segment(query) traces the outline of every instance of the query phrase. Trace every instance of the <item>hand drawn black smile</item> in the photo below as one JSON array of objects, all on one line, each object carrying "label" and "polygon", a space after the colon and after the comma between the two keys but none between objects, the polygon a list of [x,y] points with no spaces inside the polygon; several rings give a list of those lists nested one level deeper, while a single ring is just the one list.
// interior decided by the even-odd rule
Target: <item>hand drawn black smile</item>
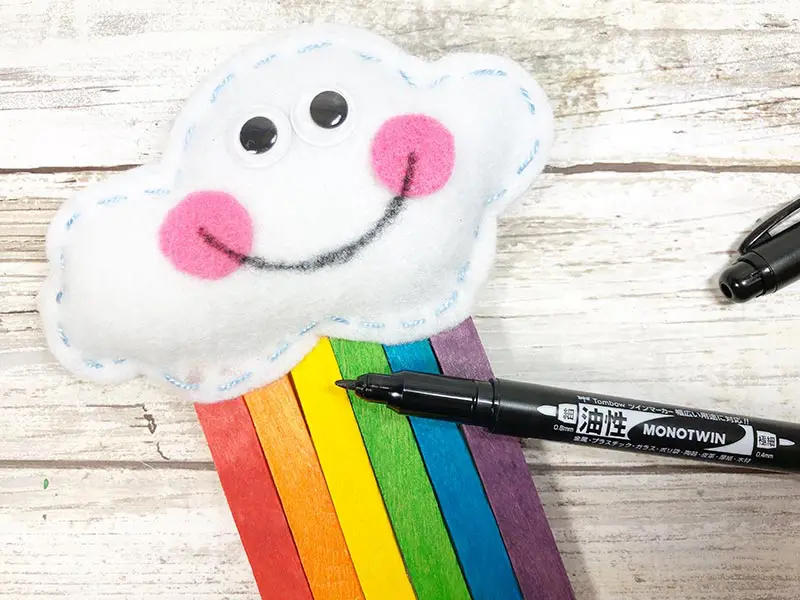
[{"label": "hand drawn black smile", "polygon": [[356,240],[338,248],[299,262],[273,262],[261,257],[242,254],[228,247],[204,227],[199,228],[198,233],[209,246],[244,264],[260,270],[275,271],[315,271],[329,266],[345,264],[356,256],[358,252],[375,240],[379,234],[393,223],[405,206],[414,175],[414,168],[417,161],[415,153],[411,152],[408,156],[406,169],[400,194],[394,197],[379,220]]}]

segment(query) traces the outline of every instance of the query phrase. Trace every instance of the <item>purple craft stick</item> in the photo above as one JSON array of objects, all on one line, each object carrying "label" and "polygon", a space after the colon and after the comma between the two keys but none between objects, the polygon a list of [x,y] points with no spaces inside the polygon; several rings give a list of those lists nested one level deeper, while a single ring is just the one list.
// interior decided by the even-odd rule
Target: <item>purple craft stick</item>
[{"label": "purple craft stick", "polygon": [[[523,455],[518,438],[495,435],[480,427],[464,426],[463,431],[503,538],[522,593],[526,600],[576,600],[545,513]],[[473,322],[469,318],[456,328],[432,337],[431,343],[444,375],[485,380],[493,377],[491,366]]]}]

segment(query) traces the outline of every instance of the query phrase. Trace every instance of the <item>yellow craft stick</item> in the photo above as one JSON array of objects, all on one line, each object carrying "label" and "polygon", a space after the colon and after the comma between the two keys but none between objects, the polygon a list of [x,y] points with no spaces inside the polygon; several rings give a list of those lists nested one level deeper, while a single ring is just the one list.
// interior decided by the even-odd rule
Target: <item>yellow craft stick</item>
[{"label": "yellow craft stick", "polygon": [[[312,593],[315,600],[365,600],[318,460],[289,377],[285,376],[269,385],[246,394],[244,398],[274,481]],[[270,540],[262,540],[263,544],[270,544]]]},{"label": "yellow craft stick", "polygon": [[341,377],[339,367],[328,339],[321,339],[317,345],[291,373],[295,386],[339,520],[356,571],[367,600],[413,600],[415,595],[398,546],[347,394],[333,383]]}]

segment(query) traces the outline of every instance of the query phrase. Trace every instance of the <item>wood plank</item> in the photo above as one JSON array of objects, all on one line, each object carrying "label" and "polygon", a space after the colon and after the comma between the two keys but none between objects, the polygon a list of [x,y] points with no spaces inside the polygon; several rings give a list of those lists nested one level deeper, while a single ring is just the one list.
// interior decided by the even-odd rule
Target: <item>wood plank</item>
[{"label": "wood plank", "polygon": [[[496,374],[556,385],[800,421],[798,286],[747,306],[719,303],[714,279],[747,229],[795,193],[800,166],[800,89],[796,75],[800,62],[800,5],[790,0],[740,1],[696,0],[609,0],[602,2],[447,0],[344,0],[256,2],[249,0],[194,0],[188,3],[141,0],[128,4],[99,0],[0,0],[0,351],[0,408],[4,415],[0,456],[0,598],[146,598],[150,600],[233,598],[258,600],[256,588],[192,406],[138,381],[106,388],[76,382],[55,363],[44,348],[34,298],[45,271],[43,246],[46,224],[64,197],[113,171],[158,158],[170,124],[188,94],[211,68],[271,28],[321,20],[368,26],[428,60],[460,50],[509,54],[533,71],[554,102],[558,134],[550,173],[501,223],[496,267],[475,311],[477,325]],[[578,599],[593,600],[687,598],[702,600],[793,600],[800,597],[798,479],[713,469],[704,465],[532,441],[524,449]]]},{"label": "wood plank", "polygon": [[627,598],[642,600],[662,600],[666,598],[690,598],[694,600],[788,600],[800,597],[800,573],[796,567],[800,541],[794,533],[800,526],[800,517],[796,497],[800,489],[797,478],[717,474],[636,474],[622,469],[615,474],[569,473],[546,474],[534,472],[535,480],[568,571],[574,583],[577,598],[597,600]]},{"label": "wood plank", "polygon": [[[0,129],[5,135],[0,151],[0,168],[23,169],[45,166],[115,165],[148,162],[160,154],[166,131],[184,100],[205,73],[243,46],[261,37],[268,28],[283,28],[319,19],[371,28],[426,59],[435,59],[450,51],[505,53],[534,72],[555,104],[558,128],[553,165],[642,162],[760,166],[787,165],[800,169],[800,127],[795,116],[800,110],[800,90],[795,75],[799,65],[800,6],[786,0],[736,3],[736,10],[715,0],[669,3],[654,0],[611,0],[600,3],[512,0],[497,6],[478,0],[447,0],[435,3],[394,0],[325,0],[313,6],[304,0],[269,3],[221,0],[194,1],[190,12],[180,3],[141,1],[135,5],[57,0],[50,2],[4,2],[0,31]],[[49,143],[56,131],[60,142]]]},{"label": "wood plank", "polygon": [[0,564],[0,597],[11,599],[45,598],[180,599],[218,600],[222,598],[259,599],[255,584],[215,471],[145,471],[48,468],[27,470],[0,470],[0,545],[3,549]]},{"label": "wood plank", "polygon": [[[713,278],[729,261],[729,252],[755,221],[786,201],[797,180],[791,175],[739,173],[718,174],[665,172],[549,175],[501,221],[496,267],[476,307],[476,324],[497,375],[606,393],[800,422],[800,380],[796,352],[800,331],[797,309],[800,287],[790,287],[765,300],[738,307],[718,302]],[[0,440],[0,459],[49,460],[202,461],[211,460],[191,406],[144,383],[133,382],[118,386],[97,386],[74,381],[47,354],[36,311],[35,296],[44,273],[42,241],[48,221],[62,198],[100,175],[96,173],[6,175],[0,178],[0,406],[9,426]],[[674,465],[676,461],[546,443],[528,442],[528,459],[538,465]]]},{"label": "wood plank", "polygon": [[[641,474],[622,471],[610,474],[586,472],[535,472],[537,484],[578,598],[593,600],[687,598],[699,600],[794,600],[800,596],[800,576],[797,567],[800,537],[788,534],[800,527],[797,480],[788,477],[729,474]],[[0,545],[4,550],[0,568],[0,598],[144,598],[154,600],[238,598],[256,600],[258,596],[215,472],[208,471],[97,469],[0,469]]]}]

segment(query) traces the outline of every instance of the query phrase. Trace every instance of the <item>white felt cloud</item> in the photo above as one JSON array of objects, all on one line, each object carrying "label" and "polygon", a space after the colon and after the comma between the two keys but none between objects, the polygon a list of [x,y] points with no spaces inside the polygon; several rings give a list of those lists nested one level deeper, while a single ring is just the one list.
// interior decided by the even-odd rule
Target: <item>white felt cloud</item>
[{"label": "white felt cloud", "polygon": [[496,215],[526,190],[543,168],[553,140],[553,113],[541,88],[516,62],[497,56],[456,54],[428,64],[369,32],[336,26],[308,26],[280,33],[243,51],[215,71],[194,93],[175,122],[162,160],[112,177],[66,201],[48,231],[47,251],[52,267],[39,299],[48,343],[57,358],[80,378],[115,382],[142,374],[173,387],[195,401],[217,401],[257,388],[285,374],[324,336],[393,344],[425,338],[454,326],[469,316],[477,292],[488,275],[495,251]]}]

